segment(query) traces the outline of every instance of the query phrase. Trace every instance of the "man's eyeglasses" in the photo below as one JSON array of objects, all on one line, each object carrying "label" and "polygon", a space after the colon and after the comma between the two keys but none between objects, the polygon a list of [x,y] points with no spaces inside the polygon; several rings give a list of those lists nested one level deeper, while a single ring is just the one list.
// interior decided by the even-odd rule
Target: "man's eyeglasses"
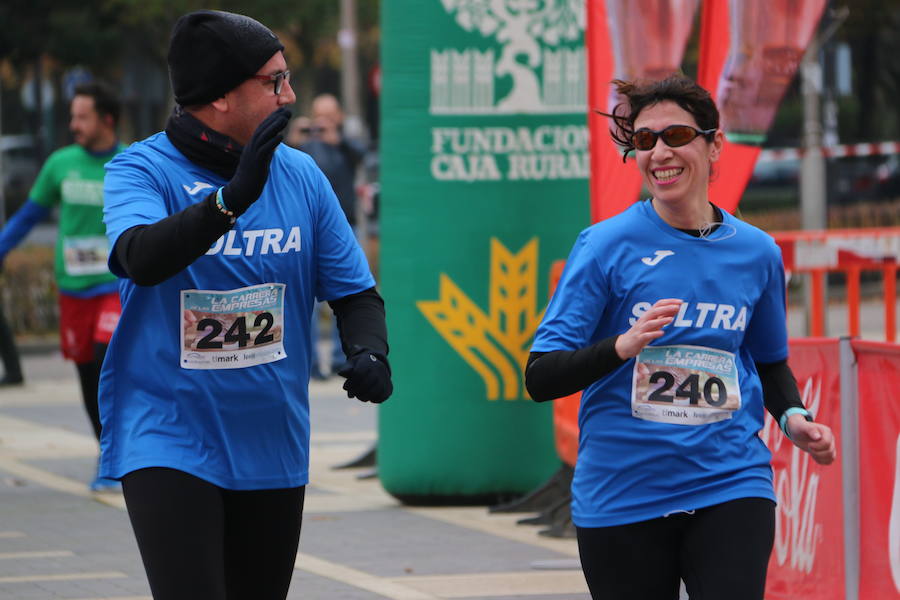
[{"label": "man's eyeglasses", "polygon": [[700,135],[708,135],[713,133],[717,130],[716,128],[701,130],[688,125],[681,125],[675,124],[658,131],[642,128],[634,132],[631,137],[631,142],[635,149],[645,151],[652,150],[656,145],[658,138],[662,138],[663,142],[670,147],[678,147],[686,145]]},{"label": "man's eyeglasses", "polygon": [[290,77],[290,70],[283,70],[285,71],[280,71],[271,75],[254,75],[250,78],[263,81],[273,82],[275,95],[280,95],[285,82],[289,83]]}]

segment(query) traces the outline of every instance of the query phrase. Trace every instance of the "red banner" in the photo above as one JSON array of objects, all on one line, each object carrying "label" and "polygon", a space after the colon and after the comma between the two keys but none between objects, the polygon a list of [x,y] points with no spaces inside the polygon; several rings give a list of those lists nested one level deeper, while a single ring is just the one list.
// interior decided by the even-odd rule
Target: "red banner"
[{"label": "red banner", "polygon": [[[734,212],[753,171],[762,144],[784,94],[794,77],[801,58],[812,38],[824,8],[825,0],[770,0],[764,3],[756,0],[705,0],[701,23],[701,54],[697,81],[714,94],[721,114],[722,128],[727,133],[727,141],[715,170],[727,177],[714,177],[710,185],[710,199],[724,210]],[[729,48],[726,61],[724,49]]]},{"label": "red banner", "polygon": [[614,77],[614,60],[608,24],[605,0],[596,0],[587,3],[587,28],[585,36],[588,53],[588,88],[591,176],[590,180],[591,202],[591,221],[596,222],[616,215],[637,200],[641,184],[641,178],[634,164],[623,164],[621,152],[609,137],[609,120],[593,111],[609,112],[613,107],[608,105],[610,94],[610,82]]},{"label": "red banner", "polygon": [[[716,99],[722,116],[722,127],[728,138],[716,171],[727,176],[715,176],[710,183],[710,199],[724,210],[734,212],[753,171],[763,141],[786,89],[795,75],[799,62],[815,31],[826,0],[774,0],[764,3],[753,0],[704,0],[701,21],[698,83],[710,91]],[[586,36],[589,59],[589,104],[592,110],[610,111],[615,102],[610,100],[609,81],[614,77],[629,79],[640,77],[660,78],[676,70],[680,65],[697,0],[593,0],[587,3],[588,21]],[[606,119],[593,114],[589,118],[591,138],[591,183],[592,219],[598,221],[617,214],[636,199],[640,183],[636,170],[631,166],[622,165],[608,136]]]},{"label": "red banner", "polygon": [[889,343],[853,341],[852,345],[857,359],[859,411],[860,549],[860,575],[859,598],[885,600],[900,598],[900,347]]},{"label": "red banner", "polygon": [[757,145],[763,142],[783,96],[795,76],[803,56],[815,32],[827,0],[769,0],[763,3],[756,0],[730,0],[730,50],[718,85],[717,96],[723,127],[732,141],[744,141]]},{"label": "red banner", "polygon": [[[775,542],[769,565],[766,593],[766,600],[842,600],[844,596],[844,553],[842,482],[840,461],[828,466],[817,465],[808,454],[799,450],[785,438],[768,412],[762,437],[772,451],[775,488],[778,499]],[[789,361],[798,383],[804,404],[816,415],[816,420],[830,426],[840,440],[840,407],[839,342],[835,339],[791,339]]]}]

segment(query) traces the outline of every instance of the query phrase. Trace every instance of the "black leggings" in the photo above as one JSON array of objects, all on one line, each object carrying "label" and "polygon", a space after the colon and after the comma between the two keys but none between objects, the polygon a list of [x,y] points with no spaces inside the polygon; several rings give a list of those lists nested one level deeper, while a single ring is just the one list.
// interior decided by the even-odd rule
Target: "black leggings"
[{"label": "black leggings", "polygon": [[596,528],[576,528],[582,566],[592,597],[598,600],[678,600],[680,579],[684,580],[690,600],[763,600],[767,567],[774,540],[775,506],[770,500],[761,498],[744,498],[686,513],[682,512],[646,521],[619,526]]},{"label": "black leggings", "polygon": [[91,362],[83,363],[76,363],[76,368],[78,372],[82,393],[84,406],[89,418],[97,440],[100,441],[101,425],[98,404],[98,391],[101,368],[108,346],[104,344],[94,343],[94,357]]},{"label": "black leggings", "polygon": [[122,480],[124,497],[148,578],[154,600],[283,600],[287,595],[293,571],[300,534],[305,487],[249,491],[226,490],[182,471],[164,468],[146,468],[128,473]]}]

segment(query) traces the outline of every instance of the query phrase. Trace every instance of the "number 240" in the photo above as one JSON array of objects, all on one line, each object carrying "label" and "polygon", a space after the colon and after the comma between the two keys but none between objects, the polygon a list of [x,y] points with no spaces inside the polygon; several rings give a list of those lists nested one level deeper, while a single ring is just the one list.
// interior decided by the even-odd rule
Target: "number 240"
[{"label": "number 240", "polygon": [[[676,389],[674,395],[665,393],[675,386],[676,381],[674,375],[666,371],[657,371],[650,375],[649,380],[651,384],[662,382],[649,396],[648,401],[665,402],[673,402],[675,397],[684,398],[689,398],[691,405],[698,405],[701,393],[699,389],[699,374],[690,374]],[[719,407],[724,405],[727,400],[727,392],[725,384],[720,378],[713,376],[707,379],[702,388],[703,400],[712,407]]]}]

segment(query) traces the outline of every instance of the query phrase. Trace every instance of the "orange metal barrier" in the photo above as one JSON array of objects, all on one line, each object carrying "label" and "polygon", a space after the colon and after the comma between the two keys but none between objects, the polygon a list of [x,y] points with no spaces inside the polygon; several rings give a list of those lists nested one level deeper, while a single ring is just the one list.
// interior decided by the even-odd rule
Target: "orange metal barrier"
[{"label": "orange metal barrier", "polygon": [[826,336],[825,325],[826,295],[826,274],[840,272],[846,276],[846,300],[848,315],[848,332],[828,332],[829,335],[848,335],[856,338],[861,334],[860,311],[860,278],[863,271],[880,271],[882,276],[882,296],[884,315],[884,336],[886,341],[894,343],[896,336],[896,280],[900,250],[900,227],[862,229],[778,232],[772,234],[782,251],[786,271],[791,274],[808,274],[811,279],[810,289],[812,297],[808,300],[809,316],[809,336],[814,337]]},{"label": "orange metal barrier", "polygon": [[553,411],[554,419],[554,432],[557,452],[561,459],[567,464],[574,467],[577,459],[578,445],[578,414],[582,392],[578,392],[569,396],[554,401]]},{"label": "orange metal barrier", "polygon": [[[576,393],[553,401],[554,433],[556,449],[561,459],[567,464],[574,467],[576,462],[578,445],[578,413],[580,405],[581,392]],[[557,260],[551,266],[549,285],[549,292],[551,296],[555,290],[565,265],[565,260]]]}]

